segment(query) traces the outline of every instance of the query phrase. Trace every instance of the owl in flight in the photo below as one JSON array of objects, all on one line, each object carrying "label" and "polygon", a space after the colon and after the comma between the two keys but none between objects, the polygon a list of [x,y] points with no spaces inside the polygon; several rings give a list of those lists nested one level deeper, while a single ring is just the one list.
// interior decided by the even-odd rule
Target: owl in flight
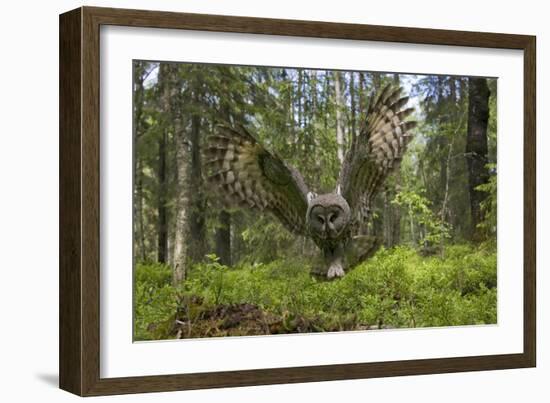
[{"label": "owl in flight", "polygon": [[417,122],[405,120],[415,109],[405,107],[409,98],[401,95],[402,89],[386,86],[376,98],[372,96],[363,128],[353,141],[344,159],[335,190],[331,193],[317,194],[309,190],[301,174],[296,169],[268,150],[248,131],[243,127],[220,126],[214,134],[208,137],[204,149],[205,170],[216,195],[230,205],[270,212],[292,233],[311,238],[320,250],[319,265],[313,271],[330,279],[343,276],[346,271],[367,258],[376,248],[379,242],[375,237],[361,233],[370,215],[373,199],[389,174],[398,167],[412,135],[411,131]]}]

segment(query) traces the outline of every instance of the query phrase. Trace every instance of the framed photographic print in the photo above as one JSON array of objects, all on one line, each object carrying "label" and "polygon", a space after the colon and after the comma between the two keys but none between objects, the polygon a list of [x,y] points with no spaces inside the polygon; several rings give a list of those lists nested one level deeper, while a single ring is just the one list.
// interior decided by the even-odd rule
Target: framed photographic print
[{"label": "framed photographic print", "polygon": [[531,367],[535,365],[535,37],[518,35],[84,7],[60,15],[60,388],[82,396]]}]

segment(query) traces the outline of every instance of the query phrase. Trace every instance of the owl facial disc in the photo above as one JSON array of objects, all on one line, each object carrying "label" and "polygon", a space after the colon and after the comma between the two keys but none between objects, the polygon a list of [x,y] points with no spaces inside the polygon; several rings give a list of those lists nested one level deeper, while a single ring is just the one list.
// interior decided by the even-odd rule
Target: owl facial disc
[{"label": "owl facial disc", "polygon": [[340,195],[335,193],[331,193],[314,197],[309,200],[306,221],[311,235],[319,239],[326,240],[334,240],[339,238],[347,227],[350,220],[350,209],[348,204],[344,198]]}]

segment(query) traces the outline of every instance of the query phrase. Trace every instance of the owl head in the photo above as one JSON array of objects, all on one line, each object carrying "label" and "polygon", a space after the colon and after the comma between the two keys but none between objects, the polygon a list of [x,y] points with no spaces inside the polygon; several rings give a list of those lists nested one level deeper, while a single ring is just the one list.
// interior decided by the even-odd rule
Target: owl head
[{"label": "owl head", "polygon": [[351,214],[349,205],[342,195],[338,185],[337,192],[319,195],[312,192],[308,193],[308,206],[306,219],[308,228],[312,236],[325,240],[331,240],[338,239],[344,232],[350,222]]}]

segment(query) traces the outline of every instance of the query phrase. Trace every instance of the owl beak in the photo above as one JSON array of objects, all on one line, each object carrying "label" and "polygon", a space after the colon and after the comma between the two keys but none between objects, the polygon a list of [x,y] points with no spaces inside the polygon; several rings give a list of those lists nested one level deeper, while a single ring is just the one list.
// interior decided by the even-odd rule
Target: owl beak
[{"label": "owl beak", "polygon": [[333,235],[334,233],[334,236],[338,235],[333,222],[334,214],[332,213],[330,213],[326,218],[325,222],[328,227],[328,228],[327,232],[329,237],[334,237],[330,235]]}]

